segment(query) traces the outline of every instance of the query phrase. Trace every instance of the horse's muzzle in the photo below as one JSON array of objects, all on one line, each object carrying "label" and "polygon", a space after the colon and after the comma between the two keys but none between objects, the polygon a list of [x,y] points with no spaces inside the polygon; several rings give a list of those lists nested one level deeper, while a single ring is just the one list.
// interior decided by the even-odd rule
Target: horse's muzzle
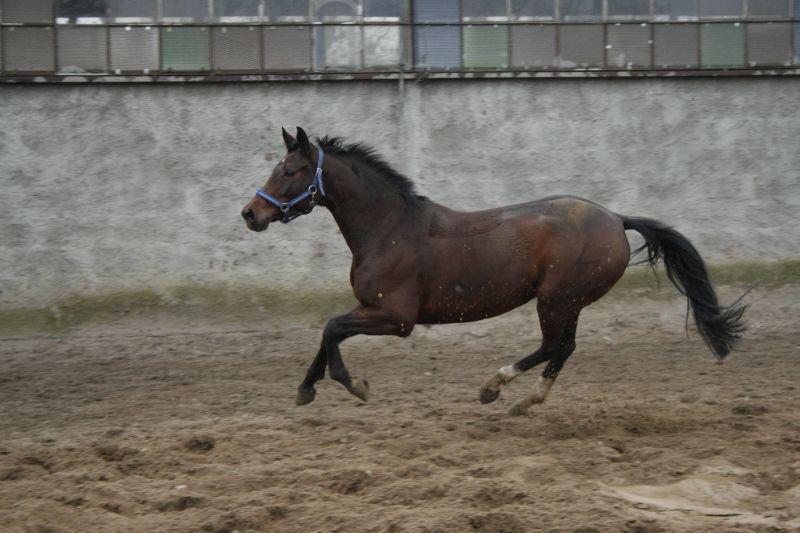
[{"label": "horse's muzzle", "polygon": [[260,224],[259,224],[248,222],[246,224],[248,228],[249,229],[256,232],[261,232],[267,229],[269,225],[269,221],[265,221],[264,223]]},{"label": "horse's muzzle", "polygon": [[270,218],[266,218],[261,222],[257,222],[257,217],[255,213],[252,208],[246,207],[242,210],[241,214],[246,223],[247,227],[253,231],[260,232],[266,230],[269,225],[271,221]]}]

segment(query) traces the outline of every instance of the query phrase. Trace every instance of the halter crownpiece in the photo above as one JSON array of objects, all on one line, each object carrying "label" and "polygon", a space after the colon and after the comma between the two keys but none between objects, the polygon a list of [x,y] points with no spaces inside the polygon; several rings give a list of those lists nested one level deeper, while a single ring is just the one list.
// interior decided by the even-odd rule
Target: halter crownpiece
[{"label": "halter crownpiece", "polygon": [[[323,184],[323,173],[322,168],[324,153],[321,147],[318,147],[318,159],[316,171],[313,179],[307,190],[287,202],[282,202],[261,189],[257,189],[255,194],[279,208],[282,213],[281,222],[286,224],[298,217],[307,214],[311,212],[316,204],[315,197],[318,191],[323,199],[326,196]],[[291,208],[309,197],[312,198],[308,205],[302,210],[294,213],[290,213]]]}]

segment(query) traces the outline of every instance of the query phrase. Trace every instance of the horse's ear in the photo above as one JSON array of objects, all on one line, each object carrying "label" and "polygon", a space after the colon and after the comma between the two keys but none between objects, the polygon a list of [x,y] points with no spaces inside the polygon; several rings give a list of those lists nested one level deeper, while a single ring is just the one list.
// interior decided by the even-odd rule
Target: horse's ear
[{"label": "horse's ear", "polygon": [[298,141],[293,137],[282,127],[282,135],[288,152],[290,152],[298,148]]},{"label": "horse's ear", "polygon": [[300,149],[303,154],[310,156],[311,154],[311,147],[309,139],[306,133],[302,128],[298,126],[297,129],[297,141]]}]

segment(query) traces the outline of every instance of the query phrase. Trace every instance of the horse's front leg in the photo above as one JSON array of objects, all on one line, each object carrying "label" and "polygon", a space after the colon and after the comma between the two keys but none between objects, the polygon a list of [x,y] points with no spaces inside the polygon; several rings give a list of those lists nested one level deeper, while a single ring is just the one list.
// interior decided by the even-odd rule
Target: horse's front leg
[{"label": "horse's front leg", "polygon": [[[349,313],[332,319],[327,324],[324,330],[320,354],[327,359],[328,366],[331,378],[341,383],[351,393],[364,401],[368,399],[369,387],[367,380],[351,377],[345,366],[339,348],[339,344],[346,339],[359,334],[370,335],[393,335],[405,337],[410,334],[414,326],[412,321],[401,317],[401,313],[393,312],[383,308],[371,307],[358,307]],[[298,402],[300,399],[300,392],[298,392]],[[317,362],[316,358],[312,368]],[[311,398],[313,400],[313,392]]]}]

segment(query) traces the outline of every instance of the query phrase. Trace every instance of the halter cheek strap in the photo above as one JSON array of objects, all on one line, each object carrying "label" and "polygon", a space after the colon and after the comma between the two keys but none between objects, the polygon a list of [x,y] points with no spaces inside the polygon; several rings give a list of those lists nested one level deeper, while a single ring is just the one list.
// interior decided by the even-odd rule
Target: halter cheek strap
[{"label": "halter cheek strap", "polygon": [[[283,202],[261,189],[257,189],[255,194],[279,208],[282,213],[281,222],[285,224],[302,215],[310,213],[316,204],[316,195],[318,192],[323,199],[326,196],[323,184],[323,173],[322,168],[324,153],[320,146],[318,148],[318,159],[317,166],[314,177],[307,190],[287,202]],[[309,197],[312,199],[305,208],[299,211],[290,212],[291,208]]]}]

